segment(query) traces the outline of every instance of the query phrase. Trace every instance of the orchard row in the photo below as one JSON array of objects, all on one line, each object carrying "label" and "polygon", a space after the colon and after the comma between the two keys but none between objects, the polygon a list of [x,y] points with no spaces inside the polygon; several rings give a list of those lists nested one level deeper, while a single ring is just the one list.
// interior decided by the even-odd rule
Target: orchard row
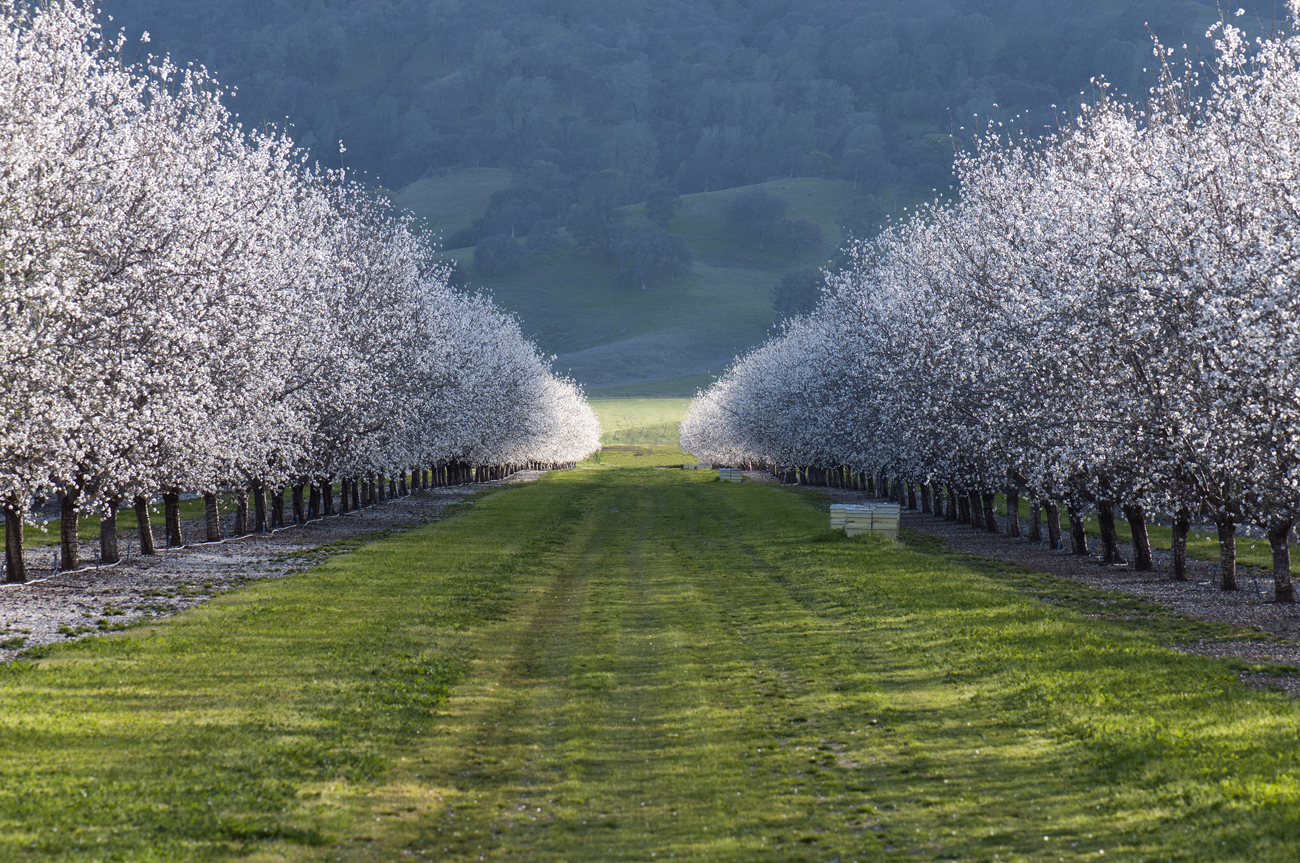
[{"label": "orchard row", "polygon": [[[1236,589],[1235,536],[1243,524],[1265,531],[1272,545],[1277,599],[1292,601],[1288,540],[1300,511],[1300,127],[1300,39],[1283,33],[1251,45],[1229,21],[1215,27],[1216,55],[1202,64],[1173,67],[1168,50],[1156,45],[1157,82],[1144,106],[1123,104],[1099,84],[1095,101],[1045,141],[991,126],[971,151],[957,158],[960,191],[849,250],[850,266],[828,278],[821,306],[746,357],[696,400],[682,426],[683,448],[716,463],[752,462],[865,486],[887,477],[904,488],[940,489],[945,511],[997,528],[991,514],[993,494],[1026,495],[1046,508],[1063,506],[1076,526],[1093,507],[1106,523],[1119,506],[1132,524],[1139,566],[1151,564],[1141,553],[1152,513],[1171,520],[1176,576],[1190,524],[1204,518],[1219,529],[1222,587]],[[1289,7],[1295,27],[1300,2]]]},{"label": "orchard row", "polygon": [[326,485],[339,478],[362,485],[384,474],[577,461],[599,447],[599,424],[576,385],[556,375],[512,319],[485,298],[454,293],[428,244],[390,204],[344,174],[311,164],[283,130],[244,128],[223,104],[226,95],[202,68],[179,68],[166,58],[127,63],[124,39],[106,39],[92,6],[58,0],[47,4],[0,3],[0,339],[0,503],[6,515],[6,579],[23,580],[22,525],[34,500],[57,495],[66,519],[97,510],[109,520],[121,505],[167,495]]}]

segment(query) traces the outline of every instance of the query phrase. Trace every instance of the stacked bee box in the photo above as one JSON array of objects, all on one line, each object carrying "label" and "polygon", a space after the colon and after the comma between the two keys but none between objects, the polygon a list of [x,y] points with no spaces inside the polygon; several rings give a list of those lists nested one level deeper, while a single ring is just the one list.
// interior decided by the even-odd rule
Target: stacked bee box
[{"label": "stacked bee box", "polygon": [[898,535],[901,506],[897,504],[869,504],[857,505],[831,504],[831,529],[843,528],[849,537],[862,533],[878,533],[897,540]]},{"label": "stacked bee box", "polygon": [[724,468],[719,468],[719,479],[726,481],[741,482],[744,477],[742,469]]}]

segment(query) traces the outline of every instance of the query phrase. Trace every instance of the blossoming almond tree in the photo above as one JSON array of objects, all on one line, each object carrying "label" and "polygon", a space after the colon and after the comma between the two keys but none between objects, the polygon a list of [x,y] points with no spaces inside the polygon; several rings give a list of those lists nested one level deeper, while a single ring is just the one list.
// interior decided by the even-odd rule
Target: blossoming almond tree
[{"label": "blossoming almond tree", "polygon": [[[1177,76],[1165,69],[1148,105],[1130,107],[1109,98],[1099,82],[1098,99],[1051,137],[1035,141],[987,135],[958,160],[960,199],[937,203],[853,252],[823,306],[738,363],[693,405],[682,427],[684,447],[716,462],[828,463],[937,481],[970,497],[970,520],[991,525],[991,495],[1005,474],[1013,513],[1021,484],[1049,507],[1061,499],[1070,511],[1076,552],[1083,552],[1083,505],[1097,507],[1106,561],[1119,557],[1113,512],[1120,503],[1132,526],[1139,567],[1151,565],[1144,524],[1149,510],[1173,515],[1175,577],[1181,577],[1188,526],[1198,511],[1213,519],[1220,533],[1220,585],[1235,590],[1235,533],[1244,520],[1266,529],[1274,550],[1275,596],[1293,600],[1286,540],[1300,510],[1300,373],[1294,361],[1300,342],[1300,257],[1295,250],[1300,198],[1293,154],[1300,151],[1300,39],[1282,34],[1249,46],[1240,31],[1225,22],[1218,27],[1218,53],[1203,84],[1192,66]],[[837,392],[848,392],[854,412],[838,410]],[[1300,20],[1300,2],[1291,2],[1292,24]]]},{"label": "blossoming almond tree", "polygon": [[[223,105],[225,94],[202,68],[180,69],[165,57],[134,66],[121,61],[123,40],[105,40],[92,7],[65,0],[30,7],[0,0],[0,155],[0,310],[0,505],[5,511],[7,580],[23,581],[22,526],[30,501],[52,491],[61,495],[63,568],[77,567],[77,514],[94,508],[102,512],[101,560],[116,560],[116,509],[130,499],[141,524],[141,551],[153,552],[148,501],[161,492],[167,513],[167,543],[180,545],[179,492],[200,492],[208,503],[208,540],[218,539],[217,494],[233,490],[245,530],[247,490],[253,488],[258,527],[267,528],[266,493],[294,489],[295,519],[318,514],[335,478],[399,474],[442,460],[471,459],[477,464],[574,463],[599,447],[599,427],[579,388],[554,375],[514,323],[483,298],[458,296],[409,219],[344,174],[311,167],[285,134],[244,130]],[[304,485],[313,488],[310,514],[301,507]]]}]

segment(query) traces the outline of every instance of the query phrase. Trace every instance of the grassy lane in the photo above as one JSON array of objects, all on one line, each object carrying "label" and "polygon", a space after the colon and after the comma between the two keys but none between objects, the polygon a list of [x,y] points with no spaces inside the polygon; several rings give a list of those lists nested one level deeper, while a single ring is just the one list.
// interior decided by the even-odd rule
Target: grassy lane
[{"label": "grassy lane", "polygon": [[559,481],[593,490],[582,522],[549,561],[554,573],[477,652],[486,658],[452,700],[439,745],[427,750],[422,771],[455,778],[443,811],[421,826],[405,848],[418,858],[448,860],[826,860],[1293,859],[1300,842],[1295,814],[1297,710],[1283,697],[1244,690],[1223,663],[1180,656],[1160,646],[1170,640],[1230,634],[1050,578],[822,532],[825,517],[798,491],[721,483],[687,474],[572,474]]},{"label": "grassy lane", "polygon": [[1244,689],[1227,663],[1172,653],[1170,640],[1238,636],[1078,586],[995,564],[953,557],[917,539],[915,548],[830,533],[810,491],[718,482],[703,472],[578,471],[490,494],[461,516],[333,558],[316,571],[228,596],[176,622],[118,639],[53,649],[45,659],[0,671],[0,860],[694,860],[698,861],[1005,860],[1294,860],[1300,847],[1300,710],[1282,695]]}]

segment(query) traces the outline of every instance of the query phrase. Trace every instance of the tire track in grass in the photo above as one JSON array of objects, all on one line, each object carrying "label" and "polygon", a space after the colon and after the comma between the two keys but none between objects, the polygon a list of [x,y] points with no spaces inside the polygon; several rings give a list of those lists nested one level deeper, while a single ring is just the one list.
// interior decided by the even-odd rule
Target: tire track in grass
[{"label": "tire track in grass", "polygon": [[[813,773],[827,756],[787,730],[793,720],[781,704],[791,685],[788,672],[757,655],[744,620],[761,617],[808,618],[808,612],[776,590],[748,564],[726,572],[716,564],[732,553],[732,543],[717,543],[729,527],[725,494],[703,482],[684,487],[608,481],[565,546],[548,558],[549,578],[523,605],[499,675],[489,687],[502,695],[484,699],[463,723],[481,760],[453,770],[467,806],[454,806],[408,849],[420,856],[449,860],[501,859],[556,860],[586,859],[819,860],[827,834],[847,853],[860,845],[865,822],[842,801],[830,806]],[[719,546],[718,556],[696,554],[709,541]]]}]

